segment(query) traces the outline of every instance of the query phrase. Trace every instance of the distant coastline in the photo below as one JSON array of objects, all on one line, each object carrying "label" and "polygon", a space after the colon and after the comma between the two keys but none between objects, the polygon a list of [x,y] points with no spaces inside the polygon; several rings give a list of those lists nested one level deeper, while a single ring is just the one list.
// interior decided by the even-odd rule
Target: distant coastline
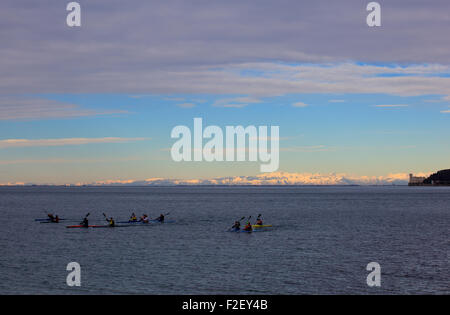
[{"label": "distant coastline", "polygon": [[[145,186],[243,186],[343,186],[349,186],[353,185],[357,186],[380,185],[408,185],[408,173],[394,173],[382,176],[378,175],[355,175],[343,173],[322,173],[274,172],[272,173],[262,173],[254,175],[227,176],[207,178],[176,178],[152,177],[145,179],[128,179],[124,178],[116,179],[104,179],[90,182],[83,180],[72,182],[62,182],[58,183],[46,182],[20,181],[11,181],[4,183],[0,182],[0,186],[20,186],[25,185],[30,186],[34,185],[47,186]],[[429,172],[424,174],[430,174]]]},{"label": "distant coastline", "polygon": [[243,185],[233,184],[228,185],[220,184],[215,185],[213,184],[196,184],[188,185],[184,184],[162,185],[157,184],[153,185],[51,185],[47,184],[39,185],[34,184],[32,185],[24,184],[26,185],[0,185],[0,188],[14,187],[18,188],[23,187],[28,187],[26,188],[34,187],[38,188],[47,187],[72,188],[120,188],[141,188],[164,187],[393,187],[391,186],[400,187],[407,187],[409,184],[369,184],[365,185],[351,184],[335,184],[311,185],[305,184],[306,185],[297,184],[299,185],[291,184],[272,184],[257,185],[251,184],[241,184]]},{"label": "distant coastline", "polygon": [[419,186],[450,186],[450,169],[446,169],[434,173],[427,177],[423,176],[415,176],[410,173],[408,182],[408,174],[394,174],[384,177],[347,177],[340,175],[333,174],[320,177],[314,174],[307,174],[307,177],[300,174],[278,173],[265,175],[228,177],[208,179],[180,179],[152,178],[145,180],[111,180],[88,183],[70,183],[62,184],[42,183],[44,184],[14,182],[10,183],[0,184],[0,187],[75,187],[79,188],[88,187],[354,187],[361,186],[359,187]]}]

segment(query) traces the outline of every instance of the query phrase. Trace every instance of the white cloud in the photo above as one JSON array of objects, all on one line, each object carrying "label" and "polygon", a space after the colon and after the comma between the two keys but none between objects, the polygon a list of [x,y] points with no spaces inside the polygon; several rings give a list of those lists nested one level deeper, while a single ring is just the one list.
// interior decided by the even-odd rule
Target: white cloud
[{"label": "white cloud", "polygon": [[[427,1],[391,1],[388,11],[389,31],[376,34],[376,44],[367,49],[374,39],[368,36],[367,29],[357,16],[364,18],[364,8],[356,3],[362,1],[288,1],[282,5],[276,2],[264,1],[258,3],[257,14],[247,14],[255,10],[254,3],[246,1],[202,1],[188,4],[184,1],[150,1],[140,0],[134,5],[128,5],[123,1],[109,1],[107,5],[90,6],[89,11],[89,20],[103,23],[89,23],[89,32],[78,32],[76,40],[67,36],[67,26],[60,22],[60,8],[49,1],[41,1],[39,6],[33,6],[33,10],[23,10],[34,0],[23,0],[20,7],[15,0],[0,1],[2,16],[2,33],[5,44],[0,51],[0,90],[4,93],[126,93],[132,89],[136,93],[148,93],[159,88],[169,93],[184,88],[180,81],[188,82],[195,77],[195,70],[246,61],[265,60],[318,63],[351,60],[366,62],[375,61],[381,63],[421,64],[432,61],[446,64],[450,64],[449,43],[445,40],[448,27],[448,0],[435,0],[431,6]],[[241,89],[254,89],[258,86],[240,85]],[[211,83],[220,88],[220,80]],[[126,23],[119,23],[124,17],[128,17]],[[172,84],[168,78],[176,79]],[[398,77],[392,81],[405,79]],[[362,68],[371,66],[358,65]]]},{"label": "white cloud", "polygon": [[[252,103],[259,102],[259,97],[274,96],[289,94],[314,93],[325,93],[340,94],[344,93],[377,94],[377,93],[404,96],[433,95],[450,95],[450,78],[436,75],[441,72],[450,72],[450,66],[438,65],[417,65],[401,67],[361,65],[350,63],[328,64],[305,64],[295,65],[265,62],[249,63],[218,65],[154,73],[142,72],[135,75],[141,79],[129,89],[164,93],[229,94],[247,95],[252,97],[246,98],[226,98],[215,102],[213,106],[225,106],[242,107]],[[242,72],[256,70],[256,75],[241,75]],[[408,74],[404,76],[391,77],[386,74]],[[95,86],[102,90],[102,82],[98,82]]]},{"label": "white cloud", "polygon": [[[169,71],[138,69],[134,71],[132,78],[125,72],[105,72],[98,75],[77,79],[75,75],[71,86],[77,87],[76,92],[67,87],[63,93],[78,92],[88,93],[92,92],[144,94],[148,93],[161,94],[173,93],[178,94],[244,95],[247,96],[224,98],[217,101],[212,106],[225,107],[242,107],[261,102],[260,97],[277,96],[289,94],[314,93],[321,93],[340,94],[347,93],[370,94],[385,94],[402,96],[439,95],[446,99],[450,96],[450,77],[439,76],[440,73],[450,73],[450,65],[375,66],[350,63],[316,64],[286,64],[269,62],[217,64],[184,67]],[[73,107],[62,107],[58,112],[58,106],[52,106],[49,110],[45,110],[45,103],[40,105],[49,116],[56,114],[68,116],[96,114],[90,111],[84,112],[78,108],[76,114]],[[13,114],[13,118],[26,114],[28,110],[22,110],[20,115]],[[401,74],[391,78],[390,74]],[[56,89],[51,89],[51,93],[57,93]],[[241,74],[247,72],[251,73],[255,74]]]},{"label": "white cloud", "polygon": [[0,165],[5,165],[28,164],[66,164],[89,163],[104,163],[119,162],[140,161],[144,159],[141,157],[135,157],[130,157],[118,158],[114,157],[100,158],[83,158],[71,159],[61,158],[39,159],[24,159],[4,160],[0,160]]},{"label": "white cloud", "polygon": [[234,108],[240,108],[248,106],[250,104],[255,103],[259,103],[262,101],[258,99],[251,97],[247,97],[243,96],[245,97],[228,98],[216,100],[213,104],[213,106],[217,107]]},{"label": "white cloud", "polygon": [[293,103],[292,106],[295,107],[306,107],[309,105],[302,102],[295,102],[297,103]]},{"label": "white cloud", "polygon": [[330,151],[334,151],[337,149],[334,147],[328,147],[324,145],[312,145],[310,146],[296,146],[292,147],[280,148],[280,151],[291,152],[319,152]]},{"label": "white cloud", "polygon": [[192,103],[181,103],[176,105],[179,107],[184,108],[192,108],[196,106],[196,104]]},{"label": "white cloud", "polygon": [[50,139],[38,139],[34,140],[28,139],[10,139],[0,140],[0,149],[4,148],[27,147],[59,146],[76,145],[90,144],[109,143],[121,143],[139,141],[148,140],[148,138],[130,138],[108,137],[102,138],[72,138]]},{"label": "white cloud", "polygon": [[374,107],[385,108],[396,108],[407,107],[410,105],[402,104],[389,104],[385,105],[374,105]]},{"label": "white cloud", "polygon": [[185,101],[185,99],[181,97],[166,97],[163,99],[170,101],[176,101],[181,102]]},{"label": "white cloud", "polygon": [[133,95],[128,95],[129,97],[137,99],[149,97],[154,96],[151,94],[135,94]]},{"label": "white cloud", "polygon": [[430,99],[424,100],[424,102],[431,103],[436,103],[449,102],[450,100],[450,95],[446,95],[448,96],[443,96],[439,98]]},{"label": "white cloud", "polygon": [[65,103],[47,99],[23,97],[0,97],[0,120],[22,120],[45,119],[68,118],[99,115],[122,114],[127,113],[126,111],[110,110],[99,111],[88,109],[84,109],[77,105]]}]

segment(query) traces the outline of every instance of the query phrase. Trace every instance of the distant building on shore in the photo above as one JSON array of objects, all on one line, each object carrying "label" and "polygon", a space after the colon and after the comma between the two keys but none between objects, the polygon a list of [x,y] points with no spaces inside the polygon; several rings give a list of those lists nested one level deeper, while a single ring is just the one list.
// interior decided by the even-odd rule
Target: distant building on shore
[{"label": "distant building on shore", "polygon": [[446,169],[448,170],[442,170],[437,172],[433,174],[428,177],[417,177],[410,173],[409,180],[408,186],[450,186],[450,169]]},{"label": "distant building on shore", "polygon": [[417,177],[412,174],[409,174],[409,181],[408,185],[410,186],[423,185],[424,180],[425,182],[426,177]]}]

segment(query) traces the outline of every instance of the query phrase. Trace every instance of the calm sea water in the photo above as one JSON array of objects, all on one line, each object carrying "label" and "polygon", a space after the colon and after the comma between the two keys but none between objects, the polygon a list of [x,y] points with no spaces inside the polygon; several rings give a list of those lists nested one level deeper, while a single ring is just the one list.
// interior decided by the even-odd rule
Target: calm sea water
[{"label": "calm sea water", "polygon": [[[74,188],[52,187],[2,187],[0,191],[0,293],[5,294],[241,294],[450,294],[450,188],[410,187],[90,187]],[[175,219],[177,223],[171,224],[109,229],[66,229],[65,224],[42,224],[34,222],[34,218],[43,218],[47,210],[68,218],[81,218],[90,211],[90,222],[103,223],[102,211],[118,219],[126,219],[133,210],[139,214],[145,212],[154,218],[162,212],[171,212],[167,218]],[[236,218],[262,213],[266,223],[275,225],[271,230],[251,234],[226,232]],[[373,288],[366,286],[367,264],[373,261],[381,265],[381,288]],[[81,287],[66,286],[67,264],[73,260],[81,264]]]}]

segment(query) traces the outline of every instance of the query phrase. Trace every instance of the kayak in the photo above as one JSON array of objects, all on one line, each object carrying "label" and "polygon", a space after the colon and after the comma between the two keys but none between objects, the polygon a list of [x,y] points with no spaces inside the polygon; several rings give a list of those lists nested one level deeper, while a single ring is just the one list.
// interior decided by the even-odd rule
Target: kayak
[{"label": "kayak", "polygon": [[150,220],[150,222],[155,223],[161,223],[159,224],[168,223],[174,223],[177,221],[173,220],[166,220],[162,221],[156,220]]},{"label": "kayak", "polygon": [[257,228],[261,228],[272,227],[272,225],[252,225],[252,228],[255,228],[253,229]]},{"label": "kayak", "polygon": [[177,221],[173,220],[164,220],[163,222],[159,222],[161,221],[154,219],[156,220],[149,220],[149,222],[145,223],[141,221],[119,221],[116,223],[123,224],[141,224],[146,225],[152,223],[174,223]]},{"label": "kayak", "polygon": [[94,225],[91,227],[96,228],[112,228],[129,227],[133,227],[137,225],[131,224],[117,224],[113,226],[107,225]]},{"label": "kayak", "polygon": [[[111,226],[107,225],[90,225],[87,227],[92,228],[108,228]],[[66,226],[66,228],[88,228],[82,225],[72,225],[70,226]],[[116,225],[113,227],[130,227],[135,225]]]},{"label": "kayak", "polygon": [[249,230],[243,230],[235,228],[232,228],[227,231],[229,232],[235,232],[240,233],[238,232],[245,233],[251,233],[255,231]]},{"label": "kayak", "polygon": [[[83,225],[70,225],[66,226],[66,228],[71,229],[81,228],[82,229],[86,229],[88,228]],[[112,226],[106,225],[89,225],[89,227],[96,228],[105,228],[110,227]],[[126,225],[116,225],[112,227],[126,227],[135,226],[130,224]]]},{"label": "kayak", "polygon": [[116,223],[123,224],[147,224],[150,222],[145,223],[141,221],[133,221],[129,220],[131,221],[119,221]]}]

